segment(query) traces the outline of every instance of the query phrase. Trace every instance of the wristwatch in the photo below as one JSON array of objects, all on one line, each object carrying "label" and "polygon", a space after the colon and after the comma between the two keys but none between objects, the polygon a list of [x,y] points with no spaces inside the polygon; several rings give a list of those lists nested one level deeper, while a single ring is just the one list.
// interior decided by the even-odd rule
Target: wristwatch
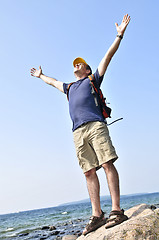
[{"label": "wristwatch", "polygon": [[118,38],[123,39],[123,36],[118,34],[117,33],[117,37],[120,37]]}]

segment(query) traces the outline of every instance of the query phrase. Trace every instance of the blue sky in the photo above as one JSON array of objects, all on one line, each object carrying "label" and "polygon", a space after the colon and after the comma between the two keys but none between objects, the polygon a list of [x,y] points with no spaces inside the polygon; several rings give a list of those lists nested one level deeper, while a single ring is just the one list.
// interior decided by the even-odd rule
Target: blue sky
[{"label": "blue sky", "polygon": [[[119,156],[116,166],[120,176],[121,194],[127,194],[143,192],[157,192],[159,184],[158,175],[159,163],[158,159],[159,111],[158,95],[159,89],[159,70],[158,63],[159,47],[158,14],[159,4],[158,0],[123,1],[91,0],[71,1],[59,0],[23,0],[1,1],[0,16],[0,26],[1,30],[0,47],[1,86],[0,91],[0,185],[1,192],[0,201],[0,214],[5,213],[54,206],[66,202],[80,200],[88,197],[84,176],[77,161],[72,136],[72,124],[68,112],[68,104],[65,95],[40,80],[30,76],[30,68],[42,66],[43,73],[64,82],[70,82],[74,81],[72,62],[74,58],[81,56],[92,66],[93,72],[116,37],[115,21],[120,24],[124,14],[128,13],[131,17],[131,21],[126,31],[118,51],[112,60],[105,76],[102,86],[103,91],[111,105],[112,110],[112,120],[123,116],[124,120],[109,127],[111,137]],[[104,173],[101,169],[98,173],[101,184],[101,195],[109,195]]]}]

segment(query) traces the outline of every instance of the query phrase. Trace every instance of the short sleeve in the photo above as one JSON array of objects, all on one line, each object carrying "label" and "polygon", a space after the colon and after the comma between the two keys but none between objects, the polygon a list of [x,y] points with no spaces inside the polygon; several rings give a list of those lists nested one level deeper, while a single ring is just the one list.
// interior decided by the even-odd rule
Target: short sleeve
[{"label": "short sleeve", "polygon": [[67,89],[69,84],[63,83],[63,89],[65,94],[67,94]]},{"label": "short sleeve", "polygon": [[95,80],[99,88],[103,80],[104,76],[105,75],[101,76],[99,75],[98,68],[94,74]]}]

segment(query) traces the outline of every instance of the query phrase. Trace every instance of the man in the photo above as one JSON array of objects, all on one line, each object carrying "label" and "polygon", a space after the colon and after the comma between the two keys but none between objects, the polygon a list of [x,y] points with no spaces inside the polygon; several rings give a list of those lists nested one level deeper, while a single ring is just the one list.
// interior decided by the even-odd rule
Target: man
[{"label": "man", "polygon": [[[95,230],[106,223],[106,228],[112,227],[128,219],[124,212],[120,207],[120,201],[119,180],[118,173],[114,165],[115,161],[118,157],[112,144],[104,118],[98,105],[96,106],[94,97],[91,91],[90,81],[88,77],[92,71],[90,67],[83,58],[77,58],[73,61],[74,73],[76,80],[70,87],[68,93],[68,84],[56,80],[56,79],[45,76],[42,72],[41,66],[38,70],[34,68],[31,69],[31,75],[40,78],[45,82],[55,87],[65,94],[68,94],[70,115],[73,122],[73,134],[77,156],[81,167],[86,178],[87,185],[92,207],[92,217],[83,232],[84,235]],[[113,43],[103,58],[94,74],[94,77],[97,85],[100,86],[111,59],[117,50],[123,37],[126,28],[130,21],[130,17],[127,13],[124,17],[120,26],[116,22],[117,35]],[[99,196],[100,187],[96,171],[96,169],[103,167],[104,171],[105,171],[112,201],[112,210],[107,221],[104,217],[104,215],[100,205],[100,194]]]}]

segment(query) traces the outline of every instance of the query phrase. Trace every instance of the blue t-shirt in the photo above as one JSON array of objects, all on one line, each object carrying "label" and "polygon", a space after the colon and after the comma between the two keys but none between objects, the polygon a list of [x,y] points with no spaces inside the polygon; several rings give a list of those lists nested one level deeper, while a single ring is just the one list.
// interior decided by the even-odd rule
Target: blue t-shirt
[{"label": "blue t-shirt", "polygon": [[[102,114],[99,106],[96,106],[94,97],[92,93],[91,92],[92,88],[88,77],[86,77],[75,82],[70,86],[69,93],[69,112],[73,123],[73,127],[72,129],[73,131],[82,125],[82,124],[93,121],[99,121],[104,122],[104,118]],[[94,75],[96,83],[100,86],[103,79],[103,76],[99,76],[98,68],[94,74]],[[64,83],[63,86],[64,92],[66,95],[67,91],[68,84]]]}]

